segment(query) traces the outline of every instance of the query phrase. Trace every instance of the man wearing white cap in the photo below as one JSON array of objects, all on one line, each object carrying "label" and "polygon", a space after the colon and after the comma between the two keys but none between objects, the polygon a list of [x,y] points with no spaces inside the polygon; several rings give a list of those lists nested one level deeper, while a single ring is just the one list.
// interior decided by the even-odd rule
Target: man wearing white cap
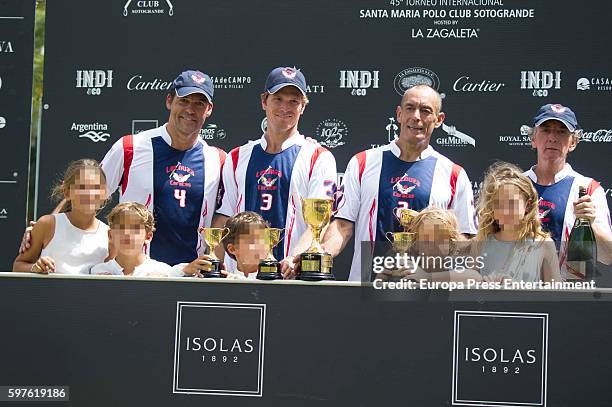
[{"label": "man wearing white cap", "polygon": [[[274,249],[274,257],[280,260],[293,254],[299,238],[308,230],[301,214],[301,198],[333,198],[336,188],[336,164],[334,156],[328,150],[301,134],[298,129],[299,120],[308,103],[305,77],[298,69],[287,67],[278,67],[271,71],[267,78],[264,91],[261,95],[261,105],[266,114],[267,128],[261,138],[234,149],[229,153],[224,167],[222,180],[224,188],[222,203],[213,220],[213,227],[223,227],[227,218],[244,211],[252,211],[260,214],[273,228],[284,228],[284,241]],[[229,271],[235,271],[236,263],[226,255],[225,263]],[[285,262],[283,273],[288,276],[287,265],[292,262]]]},{"label": "man wearing white cap", "polygon": [[[548,104],[541,107],[535,117],[531,143],[533,148],[537,151],[537,164],[525,173],[532,181],[539,195],[539,213],[543,228],[550,233],[554,241],[560,244],[559,257],[563,278],[583,278],[583,275],[573,275],[571,268],[567,268],[567,240],[577,217],[584,218],[590,222],[598,244],[598,261],[609,265],[612,261],[612,229],[610,225],[610,215],[604,191],[599,182],[578,173],[566,162],[568,154],[576,149],[579,139],[578,123],[574,112],[568,107],[557,104]],[[588,194],[579,199],[578,192],[580,186],[586,187]]]}]

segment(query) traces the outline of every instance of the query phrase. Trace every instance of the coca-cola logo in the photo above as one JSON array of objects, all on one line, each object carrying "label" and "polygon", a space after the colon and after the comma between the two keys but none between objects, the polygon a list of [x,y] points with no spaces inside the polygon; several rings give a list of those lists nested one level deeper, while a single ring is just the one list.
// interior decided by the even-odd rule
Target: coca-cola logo
[{"label": "coca-cola logo", "polygon": [[589,142],[612,142],[612,129],[608,130],[609,129],[600,129],[593,132],[589,132],[585,131],[581,132],[580,137],[580,141]]}]

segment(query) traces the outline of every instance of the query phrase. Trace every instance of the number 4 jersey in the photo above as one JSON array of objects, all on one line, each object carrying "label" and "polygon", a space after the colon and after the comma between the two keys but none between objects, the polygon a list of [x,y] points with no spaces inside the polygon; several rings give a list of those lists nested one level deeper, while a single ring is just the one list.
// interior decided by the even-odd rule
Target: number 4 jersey
[{"label": "number 4 jersey", "polygon": [[120,202],[132,201],[143,204],[151,210],[155,217],[156,228],[150,247],[150,257],[168,264],[188,263],[195,259],[202,250],[202,243],[198,227],[209,226],[220,196],[219,190],[221,169],[225,159],[225,153],[199,139],[193,147],[185,152],[171,147],[171,139],[165,125],[160,127],[124,137],[117,141],[103,159],[102,166],[107,178],[107,186],[109,196],[120,186]]},{"label": "number 4 jersey", "polygon": [[[224,193],[221,207],[216,211],[220,214],[229,217],[243,211],[251,211],[259,213],[273,227],[284,228],[284,244],[280,244],[275,248],[274,255],[279,261],[291,253],[291,249],[295,246],[299,238],[307,229],[301,213],[301,198],[333,198],[336,191],[336,181],[337,177],[335,158],[328,150],[316,143],[306,139],[300,134],[295,134],[284,142],[279,153],[270,154],[265,151],[267,144],[264,136],[232,150],[228,155],[223,174]],[[233,264],[226,255],[226,265],[231,269]]]}]

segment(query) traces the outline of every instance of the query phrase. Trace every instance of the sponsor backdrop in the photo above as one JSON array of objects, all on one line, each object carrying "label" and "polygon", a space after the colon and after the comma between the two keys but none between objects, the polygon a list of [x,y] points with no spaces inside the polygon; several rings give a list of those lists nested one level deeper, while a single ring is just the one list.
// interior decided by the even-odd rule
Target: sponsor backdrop
[{"label": "sponsor backdrop", "polygon": [[38,214],[46,213],[54,207],[47,197],[52,183],[70,160],[86,156],[101,159],[113,142],[124,135],[161,125],[168,119],[163,97],[172,80],[182,70],[194,67],[210,74],[215,83],[215,107],[201,134],[208,143],[228,150],[260,136],[265,125],[259,97],[269,70],[284,64],[302,69],[308,81],[310,102],[301,121],[301,132],[324,143],[335,154],[340,174],[354,153],[391,141],[399,132],[394,113],[403,90],[417,82],[428,82],[444,95],[445,125],[433,133],[432,146],[466,168],[476,190],[485,168],[497,159],[509,160],[526,169],[535,162],[535,153],[530,148],[526,127],[541,104],[558,102],[573,107],[585,132],[583,141],[569,159],[576,170],[600,180],[612,202],[608,157],[612,149],[612,122],[609,118],[612,77],[609,54],[601,52],[612,47],[608,27],[612,15],[610,3],[600,0],[573,1],[481,0],[398,0],[249,2],[199,1],[194,0],[108,1],[85,0],[76,9],[71,2],[47,1],[45,84],[41,151]]},{"label": "sponsor backdrop", "polygon": [[5,244],[0,245],[0,270],[10,269],[18,248],[18,238],[23,232],[26,217],[30,134],[33,52],[33,44],[35,1],[5,0],[0,3],[0,142],[3,147],[0,151],[0,228]]},{"label": "sponsor backdrop", "polygon": [[[367,301],[358,286],[302,285],[298,283],[244,284],[238,282],[174,281],[121,281],[114,279],[26,278],[0,275],[0,309],[16,310],[0,314],[0,325],[7,328],[0,337],[0,383],[7,385],[47,385],[70,386],[70,406],[376,406],[396,405],[434,407],[454,405],[495,406],[609,406],[611,394],[608,363],[612,356],[610,318],[611,292],[592,293],[454,292],[446,302],[443,293],[430,293],[419,300],[416,293],[397,292],[400,301]],[[563,301],[564,295],[577,301]],[[22,294],[36,292],[34,297]]]}]

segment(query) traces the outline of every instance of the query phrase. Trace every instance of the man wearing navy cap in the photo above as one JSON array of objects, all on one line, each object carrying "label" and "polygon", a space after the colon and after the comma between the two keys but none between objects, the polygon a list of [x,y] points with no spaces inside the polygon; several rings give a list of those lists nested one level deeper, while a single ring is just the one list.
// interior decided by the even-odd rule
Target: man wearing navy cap
[{"label": "man wearing navy cap", "polygon": [[199,135],[204,122],[212,114],[214,86],[210,77],[200,71],[188,70],[180,74],[174,81],[165,99],[166,107],[169,111],[168,122],[162,126],[133,135],[128,135],[116,141],[101,163],[107,179],[107,188],[109,195],[119,188],[119,202],[134,201],[145,205],[153,212],[156,222],[156,230],[150,246],[150,256],[154,259],[173,265],[179,263],[193,263],[185,271],[191,273],[208,268],[209,263],[198,257],[205,246],[200,240],[199,227],[209,226],[216,207],[222,167],[225,159],[225,152],[209,145]]},{"label": "man wearing navy cap", "polygon": [[[584,276],[567,266],[567,240],[577,217],[589,219],[598,244],[598,260],[606,265],[612,263],[612,229],[610,225],[610,215],[604,191],[599,182],[578,173],[566,162],[568,154],[576,149],[579,139],[579,129],[576,116],[570,108],[559,104],[547,104],[540,108],[533,120],[532,146],[537,152],[537,164],[525,173],[532,181],[539,195],[539,213],[543,228],[550,233],[552,237],[560,246],[559,258],[563,277],[567,279],[584,278]],[[587,195],[578,199],[579,186],[587,187]]]},{"label": "man wearing navy cap", "polygon": [[[223,227],[227,218],[243,211],[253,211],[258,213],[274,228],[284,228],[284,241],[275,248],[274,255],[279,260],[294,254],[300,236],[304,235],[306,240],[308,229],[301,214],[301,198],[332,198],[336,190],[336,163],[332,153],[314,141],[305,138],[298,130],[299,120],[308,104],[306,78],[298,69],[290,67],[279,67],[272,70],[266,80],[264,91],[260,96],[262,109],[266,112],[267,128],[261,138],[234,149],[229,153],[223,171],[224,193],[222,203],[213,220],[213,227]],[[231,272],[236,270],[236,263],[226,255],[225,264]],[[289,261],[284,261],[283,271],[286,277],[290,274]]]}]

